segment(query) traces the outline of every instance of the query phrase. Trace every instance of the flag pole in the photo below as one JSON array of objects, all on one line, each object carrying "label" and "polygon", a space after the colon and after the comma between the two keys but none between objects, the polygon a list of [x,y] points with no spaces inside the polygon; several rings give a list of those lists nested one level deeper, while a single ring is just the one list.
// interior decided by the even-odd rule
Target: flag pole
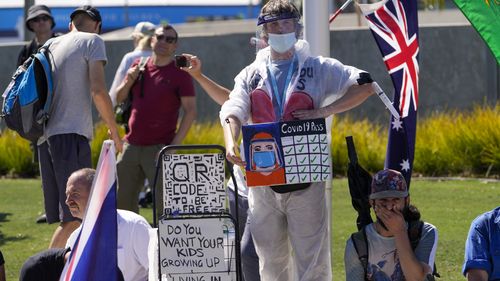
[{"label": "flag pole", "polygon": [[331,23],[345,8],[354,0],[347,0],[329,19],[329,23]]}]

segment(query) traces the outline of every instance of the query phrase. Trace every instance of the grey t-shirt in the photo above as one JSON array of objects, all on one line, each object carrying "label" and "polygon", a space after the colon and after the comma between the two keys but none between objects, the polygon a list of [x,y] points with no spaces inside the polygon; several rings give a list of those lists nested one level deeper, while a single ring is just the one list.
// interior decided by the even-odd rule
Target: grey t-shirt
[{"label": "grey t-shirt", "polygon": [[55,38],[49,48],[52,54],[51,58],[54,87],[54,97],[50,117],[46,129],[46,138],[55,135],[72,133],[81,135],[86,137],[90,140],[93,136],[92,107],[92,100],[90,91],[89,68],[89,62],[94,61],[103,61],[105,64],[107,60],[104,42],[100,36],[94,33],[78,32],[71,32],[62,36]]},{"label": "grey t-shirt", "polygon": [[[366,232],[368,243],[368,252],[369,256],[368,263],[368,274],[369,280],[376,281],[401,281],[405,280],[399,260],[394,237],[384,237],[377,233],[373,223],[366,227]],[[420,240],[415,250],[415,256],[419,261],[427,264],[433,269],[437,245],[438,237],[437,230],[432,224],[424,223]],[[346,246],[344,258],[346,274],[346,280],[351,281],[364,281],[364,270],[355,249],[351,239],[348,239]]]}]

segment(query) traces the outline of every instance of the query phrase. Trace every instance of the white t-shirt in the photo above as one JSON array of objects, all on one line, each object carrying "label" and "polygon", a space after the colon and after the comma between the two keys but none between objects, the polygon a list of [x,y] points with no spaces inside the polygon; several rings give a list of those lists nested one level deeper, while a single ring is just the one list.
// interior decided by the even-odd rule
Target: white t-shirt
[{"label": "white t-shirt", "polygon": [[[148,256],[149,230],[151,227],[147,221],[141,216],[132,212],[124,210],[117,210],[118,240],[117,251],[118,261],[118,265],[123,275],[125,281],[139,281],[148,280],[148,271],[149,263]],[[81,229],[81,226],[71,234],[66,244],[66,247],[72,247],[76,240]]]},{"label": "white t-shirt", "polygon": [[[104,41],[99,35],[92,33],[74,31],[58,37],[54,38],[50,46],[54,92],[51,110],[50,118],[45,129],[45,133],[44,137],[48,138],[54,135],[65,134],[76,134],[81,135],[90,140],[93,138],[92,101],[90,86],[89,67],[89,62],[101,61],[106,64],[107,59]],[[39,143],[44,141],[42,137]]]},{"label": "white t-shirt", "polygon": [[[373,223],[366,227],[366,235],[368,242],[368,272],[369,280],[377,281],[390,280],[405,280],[399,260],[394,237],[385,237],[377,233]],[[432,225],[428,223],[424,223],[420,240],[414,251],[416,257],[419,261],[427,264],[433,269],[438,239],[437,229]],[[352,239],[349,239],[347,242],[344,259],[346,271],[346,280],[353,281],[360,281],[364,280],[364,271],[353,244]]]}]

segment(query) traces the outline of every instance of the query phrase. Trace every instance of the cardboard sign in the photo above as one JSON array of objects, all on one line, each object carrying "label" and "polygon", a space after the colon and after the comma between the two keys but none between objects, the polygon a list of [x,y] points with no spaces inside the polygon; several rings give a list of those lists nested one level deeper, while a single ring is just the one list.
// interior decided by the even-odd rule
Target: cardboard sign
[{"label": "cardboard sign", "polygon": [[163,207],[166,215],[206,213],[218,213],[226,210],[226,197],[224,183],[224,164],[225,158],[223,154],[165,154],[163,160]]},{"label": "cardboard sign", "polygon": [[213,218],[177,219],[169,220],[160,220],[159,227],[159,233],[160,273],[163,279],[175,281],[192,280],[201,280],[210,281],[214,280],[227,281],[236,281],[236,265],[235,230],[233,222],[227,217],[215,217]]},{"label": "cardboard sign", "polygon": [[307,120],[246,125],[242,129],[246,163],[246,177],[248,186],[263,186],[319,182],[330,180],[330,148],[328,144],[326,127],[324,119],[315,119]]}]

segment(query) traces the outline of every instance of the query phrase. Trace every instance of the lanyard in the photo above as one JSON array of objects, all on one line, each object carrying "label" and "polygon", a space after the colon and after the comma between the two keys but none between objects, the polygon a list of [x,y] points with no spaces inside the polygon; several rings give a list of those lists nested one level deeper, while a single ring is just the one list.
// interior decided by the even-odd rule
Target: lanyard
[{"label": "lanyard", "polygon": [[289,67],[287,76],[284,84],[283,91],[283,92],[280,99],[277,82],[273,72],[270,68],[270,58],[267,67],[268,76],[270,77],[272,88],[273,95],[275,96],[279,111],[279,115],[280,121],[283,116],[284,104],[285,106],[286,93],[292,77],[294,70],[295,63],[296,59],[296,55],[294,54],[292,61]]}]

